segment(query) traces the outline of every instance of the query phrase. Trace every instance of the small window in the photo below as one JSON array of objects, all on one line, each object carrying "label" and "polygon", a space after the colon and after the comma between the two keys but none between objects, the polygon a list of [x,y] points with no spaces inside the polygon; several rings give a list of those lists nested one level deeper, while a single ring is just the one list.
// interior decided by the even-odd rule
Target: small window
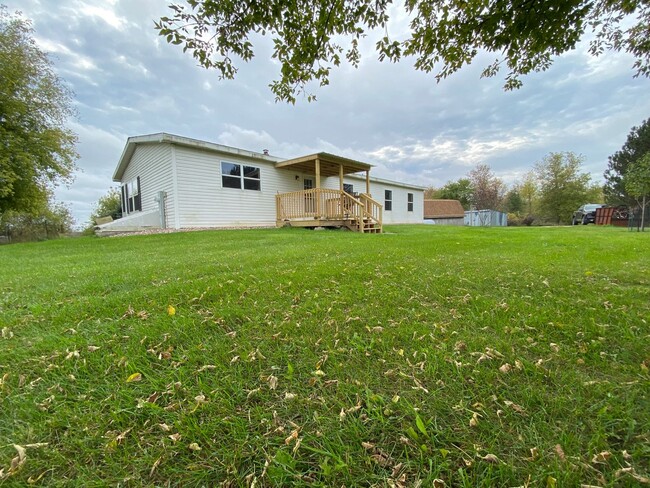
[{"label": "small window", "polygon": [[260,180],[260,169],[252,166],[244,166],[237,164],[225,162],[221,162],[222,187],[227,188],[241,189],[258,191],[261,189]]},{"label": "small window", "polygon": [[352,184],[344,184],[343,187],[344,192],[350,195],[354,195],[354,189]]},{"label": "small window", "polygon": [[253,190],[260,191],[260,169],[255,167],[248,166],[244,166],[243,174],[244,178],[243,182],[244,184],[244,189],[249,190]]},{"label": "small window", "polygon": [[140,177],[136,177],[136,178],[127,182],[122,185],[121,194],[122,192],[122,204],[125,215],[133,212],[142,210],[142,201],[140,185]]},{"label": "small window", "polygon": [[407,193],[407,211],[409,212],[413,212],[414,204],[414,197],[413,193]]},{"label": "small window", "polygon": [[385,197],[384,208],[387,212],[392,210],[392,191],[390,190],[385,190]]}]

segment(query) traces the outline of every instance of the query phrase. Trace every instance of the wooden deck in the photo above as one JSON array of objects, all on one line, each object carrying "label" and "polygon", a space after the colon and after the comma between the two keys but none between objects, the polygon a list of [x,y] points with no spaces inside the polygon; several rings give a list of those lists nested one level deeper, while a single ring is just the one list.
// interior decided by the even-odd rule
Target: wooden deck
[{"label": "wooden deck", "polygon": [[285,193],[276,195],[276,225],[280,227],[285,225],[301,227],[346,227],[354,231],[365,233],[382,233],[382,217],[383,207],[368,194],[362,194],[357,198],[341,190],[316,188],[307,190]]}]

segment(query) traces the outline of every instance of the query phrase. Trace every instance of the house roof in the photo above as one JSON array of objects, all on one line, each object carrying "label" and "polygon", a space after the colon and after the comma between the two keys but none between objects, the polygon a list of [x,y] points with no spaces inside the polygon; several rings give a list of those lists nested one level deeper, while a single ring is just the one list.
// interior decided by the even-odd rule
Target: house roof
[{"label": "house roof", "polygon": [[324,177],[335,176],[340,175],[340,167],[343,167],[343,173],[347,174],[360,172],[370,170],[373,166],[369,164],[324,152],[314,154],[278,162],[275,164],[276,168],[283,168],[310,174],[315,174],[316,159],[320,164],[320,175]]},{"label": "house roof", "polygon": [[236,155],[261,160],[273,162],[282,161],[284,159],[276,157],[223,145],[161,132],[148,135],[129,137],[118,163],[117,167],[113,175],[113,181],[120,181],[135,151],[137,145],[157,143],[166,143],[195,148],[226,154]]},{"label": "house roof", "polygon": [[438,200],[424,200],[424,219],[441,218],[460,218],[464,217],[464,210],[461,203],[457,200],[436,199]]},{"label": "house roof", "polygon": [[[371,176],[370,181],[374,183],[384,184],[401,187],[409,189],[424,191],[426,190],[426,187],[387,179]],[[355,180],[365,181],[365,175],[355,174],[350,174],[347,178],[357,179]]]}]

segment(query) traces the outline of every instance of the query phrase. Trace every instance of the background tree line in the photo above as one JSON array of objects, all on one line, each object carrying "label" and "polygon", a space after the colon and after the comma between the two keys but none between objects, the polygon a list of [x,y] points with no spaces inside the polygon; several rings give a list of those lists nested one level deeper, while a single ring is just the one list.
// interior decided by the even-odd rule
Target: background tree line
[{"label": "background tree line", "polygon": [[71,183],[78,155],[76,151],[77,136],[66,127],[67,120],[75,115],[72,103],[72,93],[57,76],[47,55],[39,49],[34,40],[31,24],[17,14],[10,14],[4,6],[0,6],[0,234],[5,240],[20,241],[52,238],[71,230],[74,222],[68,207],[54,200],[52,188],[61,183]]},{"label": "background tree line", "polygon": [[573,212],[581,205],[587,203],[605,203],[616,206],[645,209],[650,188],[650,168],[650,118],[637,127],[633,127],[623,147],[609,158],[607,169],[604,174],[605,182],[603,186],[591,181],[591,176],[580,169],[584,158],[571,152],[552,152],[535,164],[532,169],[509,187],[485,164],[478,164],[463,177],[447,183],[440,188],[430,187],[425,191],[425,198],[459,200],[465,209],[489,209],[510,213],[509,221],[515,224],[548,223],[558,224],[569,223]]}]

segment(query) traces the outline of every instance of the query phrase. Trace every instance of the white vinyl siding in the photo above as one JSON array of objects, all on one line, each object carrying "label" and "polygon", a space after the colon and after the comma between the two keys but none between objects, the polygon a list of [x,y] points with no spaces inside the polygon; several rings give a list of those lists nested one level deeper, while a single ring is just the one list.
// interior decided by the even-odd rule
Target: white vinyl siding
[{"label": "white vinyl siding", "polygon": [[[422,188],[384,180],[373,180],[371,175],[370,188],[372,198],[384,206],[385,191],[389,189],[392,193],[392,211],[383,211],[383,224],[390,224],[413,223],[422,223],[424,216],[424,189]],[[366,189],[365,175],[346,175],[344,178],[344,183],[353,184],[356,192],[365,193]],[[338,177],[332,177],[327,179],[325,187],[339,189],[339,182]],[[413,211],[408,211],[408,195],[410,192],[413,196]]]},{"label": "white vinyl siding", "polygon": [[[303,182],[301,174],[297,180],[296,173],[288,170],[276,169],[273,161],[253,160],[245,157],[177,146],[175,149],[178,180],[180,227],[274,226],[276,221],[276,209],[275,194],[279,193],[301,190]],[[260,174],[261,189],[257,191],[222,187],[221,162],[244,165],[259,168]]]},{"label": "white vinyl siding", "polygon": [[170,145],[155,143],[153,144],[139,144],[136,148],[130,162],[121,179],[122,184],[140,178],[140,188],[142,212],[154,211],[158,209],[158,204],[154,199],[159,191],[165,191],[167,195],[166,207],[167,219],[167,225],[171,225],[174,221],[173,210],[173,184],[170,155]]}]

